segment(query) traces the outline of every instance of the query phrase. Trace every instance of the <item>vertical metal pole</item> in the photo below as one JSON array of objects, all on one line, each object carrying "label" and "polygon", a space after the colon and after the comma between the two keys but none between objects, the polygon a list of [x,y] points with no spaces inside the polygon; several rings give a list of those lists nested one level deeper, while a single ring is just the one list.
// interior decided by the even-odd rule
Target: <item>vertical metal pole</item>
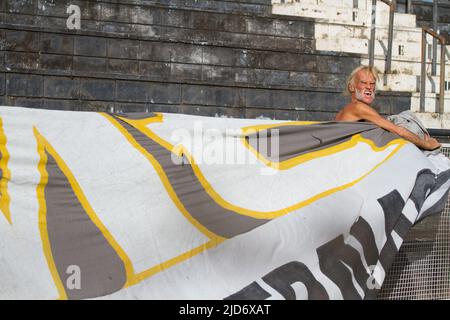
[{"label": "vertical metal pole", "polygon": [[446,43],[445,38],[441,38],[441,50],[440,71],[440,91],[439,110],[439,114],[444,114],[445,93],[445,65],[445,53]]},{"label": "vertical metal pole", "polygon": [[386,64],[385,69],[385,73],[391,73],[392,50],[393,44],[393,32],[394,20],[396,5],[396,0],[392,0],[391,3],[390,8],[389,25],[388,46]]},{"label": "vertical metal pole", "polygon": [[375,42],[375,38],[376,18],[376,8],[377,0],[372,0],[371,22],[371,30],[369,46],[369,65],[372,66],[374,65]]},{"label": "vertical metal pole", "polygon": [[[437,39],[433,37],[433,49],[432,68],[432,75],[436,77],[437,65]],[[437,28],[438,14],[438,0],[433,0],[433,30],[434,32],[438,32]]]},{"label": "vertical metal pole", "polygon": [[421,67],[420,88],[420,111],[421,113],[425,112],[425,94],[426,86],[425,88],[426,80],[426,33],[424,29],[422,29],[421,53]]},{"label": "vertical metal pole", "polygon": [[411,14],[412,10],[412,7],[411,0],[407,0],[406,7],[406,13]]}]

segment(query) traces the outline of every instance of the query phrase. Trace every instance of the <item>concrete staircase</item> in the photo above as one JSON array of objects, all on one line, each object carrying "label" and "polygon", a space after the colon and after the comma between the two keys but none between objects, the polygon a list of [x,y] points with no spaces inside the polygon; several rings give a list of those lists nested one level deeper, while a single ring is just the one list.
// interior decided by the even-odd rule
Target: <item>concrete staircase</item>
[{"label": "concrete staircase", "polygon": [[[432,36],[427,36],[428,49],[426,91],[425,113],[419,114],[420,95],[421,53],[421,45],[422,29],[417,26],[416,15],[396,12],[394,20],[393,50],[392,61],[392,72],[384,75],[378,86],[379,90],[387,91],[408,92],[412,94],[409,108],[418,114],[429,128],[450,128],[450,45],[446,46],[447,53],[445,78],[449,80],[446,85],[445,102],[445,114],[440,116],[436,113],[439,100],[440,48],[438,44],[437,76],[431,76],[431,50]],[[273,14],[292,15],[315,19],[315,50],[333,50],[337,52],[356,53],[363,55],[362,63],[368,64],[368,49],[370,36],[372,0],[277,0],[273,0]],[[388,45],[389,6],[379,0],[377,4],[375,55],[375,65],[381,72],[385,72],[385,61]]]}]

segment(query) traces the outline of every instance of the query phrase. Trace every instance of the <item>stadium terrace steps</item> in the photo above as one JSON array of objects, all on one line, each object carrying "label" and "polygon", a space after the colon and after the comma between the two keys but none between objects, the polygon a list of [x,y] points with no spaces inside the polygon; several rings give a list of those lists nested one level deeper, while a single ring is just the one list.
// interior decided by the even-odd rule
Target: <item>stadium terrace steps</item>
[{"label": "stadium terrace steps", "polygon": [[[368,50],[370,38],[371,12],[371,0],[356,1],[302,0],[273,0],[273,12],[279,14],[293,15],[316,19],[315,29],[315,50],[333,50],[340,52],[360,54],[364,57],[360,60],[364,64],[368,64]],[[394,23],[393,44],[391,73],[384,76],[387,81],[386,86],[381,80],[379,88],[386,91],[412,92],[410,109],[419,112],[419,100],[421,65],[421,47],[422,29],[417,25],[427,25],[423,20],[426,15],[429,20],[429,9],[426,5],[425,13],[420,6],[416,8],[421,20],[417,21],[416,14],[396,13]],[[379,0],[377,4],[375,55],[374,65],[382,72],[386,72],[385,66],[388,44],[388,33],[389,7]],[[425,112],[437,112],[440,68],[440,45],[438,45],[437,64],[437,76],[431,76],[431,51],[432,37],[427,35],[426,96],[426,103]],[[446,64],[445,77],[450,78],[450,46],[446,45]],[[446,92],[445,105],[445,111],[450,113],[450,100]],[[443,125],[443,121],[433,121],[428,125]],[[450,80],[446,84],[446,90],[450,90]],[[443,8],[450,12],[450,6]],[[424,119],[432,119],[426,115]]]},{"label": "stadium terrace steps", "polygon": [[[261,117],[290,120],[331,120],[347,99],[341,95],[347,74],[355,67],[361,64],[362,54],[343,53],[315,48],[315,23],[313,19],[275,15],[262,10],[270,5],[270,1],[257,0],[227,1],[145,1],[132,0],[78,1],[81,11],[81,30],[68,30],[66,10],[71,1],[29,1],[19,6],[15,0],[1,1],[0,11],[0,104],[56,109],[108,111],[150,111],[177,112],[212,116]],[[398,113],[410,104],[411,94],[387,91],[378,95],[382,114]],[[239,11],[237,5],[259,6],[261,10],[249,10]]]},{"label": "stadium terrace steps", "polygon": [[[332,23],[353,24],[365,26],[371,26],[371,7],[357,8],[348,5],[342,6],[338,6],[332,3],[328,4],[320,1],[311,3],[302,1],[300,2],[277,4],[274,3],[272,12],[275,14],[293,15],[318,19]],[[377,11],[376,26],[388,26],[389,22],[389,7],[383,3],[377,4]],[[395,13],[394,19],[398,25],[412,28],[416,27],[416,16],[412,14],[400,13]]]},{"label": "stadium terrace steps", "polygon": [[[323,39],[335,37],[364,39],[367,40],[370,36],[370,28],[361,25],[351,24],[346,24],[334,22],[325,22],[322,20],[316,21],[315,32],[315,39]],[[394,41],[398,41],[420,43],[421,41],[421,31],[419,28],[403,27],[395,27],[393,37]],[[376,28],[376,40],[387,40],[388,36],[388,28],[385,26],[381,26]]]},{"label": "stadium terrace steps", "polygon": [[[388,74],[380,76],[380,80],[378,85],[377,83],[378,88],[385,91],[404,91],[413,92],[420,91],[420,76],[415,75],[399,74]],[[439,76],[430,76],[426,78],[426,92],[430,93],[434,92],[439,91]],[[387,78],[386,85],[384,85],[384,78]]]}]

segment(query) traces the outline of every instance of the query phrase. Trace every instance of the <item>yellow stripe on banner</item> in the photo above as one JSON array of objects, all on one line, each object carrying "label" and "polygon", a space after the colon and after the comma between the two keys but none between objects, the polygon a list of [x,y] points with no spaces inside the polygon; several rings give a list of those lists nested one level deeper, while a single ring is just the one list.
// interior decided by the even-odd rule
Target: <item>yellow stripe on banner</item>
[{"label": "yellow stripe on banner", "polygon": [[[51,253],[50,243],[48,242],[48,238],[46,222],[46,213],[45,188],[48,182],[48,173],[45,168],[47,162],[47,158],[45,154],[45,150],[54,158],[58,166],[68,180],[71,187],[74,193],[88,216],[102,234],[124,263],[127,280],[127,282],[134,277],[134,270],[130,259],[111,234],[100,220],[89,203],[82,190],[71,171],[63,160],[47,140],[34,127],[34,131],[38,144],[38,152],[45,161],[41,161],[39,165],[39,171],[41,174],[41,182],[38,186],[38,197],[40,205],[40,221],[41,233],[43,241],[46,245],[44,246],[52,274],[56,271]],[[59,283],[56,281],[58,287],[59,289]]]},{"label": "yellow stripe on banner", "polygon": [[286,126],[301,126],[310,125],[314,124],[321,123],[320,121],[286,121],[288,122],[284,122],[273,124],[266,124],[254,125],[241,128],[243,135],[247,135],[255,133],[259,131],[269,129]]},{"label": "yellow stripe on banner", "polygon": [[[122,117],[119,116],[118,118],[132,126],[139,131],[149,137],[156,142],[162,146],[166,149],[172,152],[175,150],[178,150],[178,147],[174,147],[172,144],[153,133],[152,131],[148,129],[146,125],[150,123],[163,122],[163,118],[162,114],[158,113],[156,113],[158,117],[158,119],[154,121],[150,122],[151,121],[145,122],[144,122],[140,120],[133,120]],[[176,155],[181,156],[181,153],[174,152],[176,153]]]},{"label": "yellow stripe on banner", "polygon": [[[397,139],[382,147],[377,147],[373,142],[358,135],[351,140],[340,151],[333,147],[318,151],[314,157],[329,155],[349,148],[360,142],[366,143],[375,151],[381,151],[393,145],[398,145],[388,156],[366,173],[359,178],[351,182],[325,191],[298,203],[275,211],[258,211],[249,209],[234,205],[224,199],[215,190],[205,177],[196,163],[194,158],[184,146],[180,145],[175,146],[157,135],[149,128],[136,121],[128,119],[120,118],[138,130],[170,151],[178,155],[182,154],[188,159],[197,178],[205,190],[217,204],[226,209],[244,215],[259,219],[273,219],[304,207],[320,199],[350,187],[354,185],[366,177],[377,168],[397,152],[408,142],[402,139]],[[314,123],[312,122],[300,122],[288,122],[272,126],[289,125],[295,123],[305,125]],[[273,125],[261,125],[260,128],[267,128]],[[255,127],[247,127],[246,130],[255,130]],[[307,154],[302,157],[311,160]],[[246,131],[250,133],[255,131]],[[326,153],[328,149],[329,153]]]},{"label": "yellow stripe on banner", "polygon": [[10,211],[10,198],[8,190],[8,183],[11,178],[11,173],[8,167],[9,155],[7,148],[7,139],[5,134],[4,134],[2,118],[0,118],[0,151],[1,155],[0,162],[0,167],[2,174],[0,181],[0,210],[3,214],[7,220],[10,225],[12,225],[12,219]]},{"label": "yellow stripe on banner", "polygon": [[138,274],[136,276],[133,281],[130,285],[136,284],[143,280],[152,276],[169,268],[173,266],[189,259],[207,250],[215,247],[221,243],[225,241],[225,239],[217,239],[215,240],[211,240],[204,244],[197,247],[192,250],[180,255],[161,264],[153,267]]},{"label": "yellow stripe on banner", "polygon": [[355,146],[360,142],[363,142],[369,145],[373,151],[380,152],[393,145],[397,145],[403,141],[402,139],[396,139],[391,141],[383,147],[376,146],[371,140],[363,138],[359,133],[347,141],[333,146],[294,157],[290,159],[279,162],[269,160],[248,143],[246,137],[242,137],[241,141],[248,150],[263,164],[276,170],[288,170],[296,166],[316,159],[334,154],[351,148]]},{"label": "yellow stripe on banner", "polygon": [[51,274],[59,294],[59,299],[67,300],[67,294],[56,267],[53,256],[47,228],[47,208],[45,198],[45,188],[48,182],[48,174],[46,167],[48,159],[45,150],[45,143],[34,126],[33,130],[37,143],[37,149],[40,159],[38,165],[38,170],[41,176],[39,184],[37,186],[37,197],[39,206],[38,219],[41,241],[42,241],[43,249]]},{"label": "yellow stripe on banner", "polygon": [[0,169],[2,173],[0,181],[0,210],[3,214],[7,220],[10,225],[12,225],[12,219],[10,211],[10,198],[8,190],[8,183],[11,178],[11,173],[8,167],[9,155],[6,145],[7,145],[7,139],[5,134],[4,134],[2,118],[0,118],[0,152],[1,156],[0,161]]},{"label": "yellow stripe on banner", "polygon": [[161,113],[154,112],[155,116],[149,117],[144,119],[134,120],[136,122],[140,124],[145,126],[152,123],[159,123],[163,122],[163,117]]},{"label": "yellow stripe on banner", "polygon": [[224,208],[235,212],[244,215],[259,219],[273,219],[304,207],[318,200],[334,193],[348,188],[354,185],[366,177],[391,157],[407,143],[406,141],[401,141],[395,149],[384,159],[365,174],[353,181],[348,183],[325,191],[307,199],[285,208],[273,211],[260,211],[252,210],[234,205],[222,198],[209,183],[203,175],[201,171],[194,161],[193,157],[184,148],[182,151],[191,163],[195,174],[206,191],[218,204]]},{"label": "yellow stripe on banner", "polygon": [[[211,240],[199,246],[180,255],[148,269],[137,274],[129,281],[128,285],[131,286],[136,284],[143,280],[152,276],[173,266],[189,259],[207,250],[215,247],[227,239],[217,235],[206,228],[200,223],[190,214],[176,194],[167,176],[162,167],[152,154],[151,154],[140,145],[129,132],[118,123],[116,119],[105,113],[101,113],[126,139],[137,150],[149,161],[155,170],[163,184],[163,185],[172,201],[185,218],[201,232]],[[151,119],[139,120],[134,120],[138,123],[143,126],[149,123],[156,122],[162,122],[162,115],[159,114],[152,122]],[[119,118],[127,122],[125,118]]]},{"label": "yellow stripe on banner", "polygon": [[[171,184],[164,170],[158,161],[154,158],[155,157],[142,147],[127,130],[120,125],[114,118],[105,113],[101,113],[113,126],[117,128],[133,147],[139,151],[151,164],[155,170],[163,184],[169,196],[172,200],[178,209],[189,222],[210,239],[214,241],[221,241],[225,239],[217,235],[206,228],[200,223],[190,214],[181,201],[178,197]],[[143,122],[136,121],[141,124]]]}]

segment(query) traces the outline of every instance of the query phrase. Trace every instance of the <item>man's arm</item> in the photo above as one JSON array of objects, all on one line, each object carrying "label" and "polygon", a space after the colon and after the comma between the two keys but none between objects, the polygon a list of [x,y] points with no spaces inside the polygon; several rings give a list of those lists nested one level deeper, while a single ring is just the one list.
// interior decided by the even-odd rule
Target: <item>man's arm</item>
[{"label": "man's arm", "polygon": [[373,109],[365,104],[359,103],[355,109],[355,113],[361,118],[371,122],[384,129],[396,134],[405,139],[413,143],[420,148],[429,150],[433,150],[440,147],[440,143],[436,139],[432,138],[422,139],[413,133],[406,129],[402,127],[396,125],[389,121],[385,119],[380,115]]}]

